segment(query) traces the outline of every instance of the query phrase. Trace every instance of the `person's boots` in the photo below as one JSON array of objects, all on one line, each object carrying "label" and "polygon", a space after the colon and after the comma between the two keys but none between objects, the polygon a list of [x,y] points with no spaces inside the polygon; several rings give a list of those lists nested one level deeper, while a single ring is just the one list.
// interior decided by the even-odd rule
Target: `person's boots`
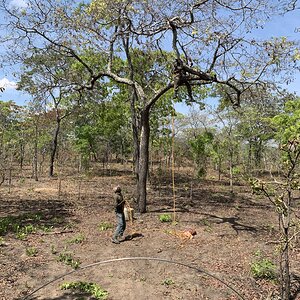
[{"label": "person's boots", "polygon": [[111,243],[120,244],[120,242],[117,237],[113,236],[111,240],[113,242]]},{"label": "person's boots", "polygon": [[126,240],[125,237],[121,236],[119,236],[118,239],[119,242],[124,242]]}]

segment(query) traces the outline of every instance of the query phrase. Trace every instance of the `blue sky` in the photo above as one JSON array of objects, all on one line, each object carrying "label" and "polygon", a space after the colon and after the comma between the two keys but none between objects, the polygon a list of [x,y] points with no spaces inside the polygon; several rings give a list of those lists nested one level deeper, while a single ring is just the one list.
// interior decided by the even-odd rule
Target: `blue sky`
[{"label": "blue sky", "polygon": [[[280,36],[285,36],[292,39],[300,40],[300,8],[283,16],[277,16],[272,19],[268,24],[266,24],[264,29],[255,31],[255,36],[262,39],[267,39],[271,37]],[[17,67],[10,68],[0,68],[0,86],[5,86],[5,91],[0,94],[0,100],[7,101],[12,100],[19,105],[23,105],[26,101],[30,100],[30,96],[27,94],[16,90],[17,87],[16,82],[17,79],[13,76],[14,69]],[[296,91],[295,92],[300,95],[300,74],[299,72],[295,74],[295,79],[289,86],[285,87],[292,92]],[[12,3],[18,6],[25,6],[25,0],[13,0]],[[177,105],[177,108],[183,112],[186,112],[187,109],[181,105]],[[0,17],[1,20],[1,14]]]}]

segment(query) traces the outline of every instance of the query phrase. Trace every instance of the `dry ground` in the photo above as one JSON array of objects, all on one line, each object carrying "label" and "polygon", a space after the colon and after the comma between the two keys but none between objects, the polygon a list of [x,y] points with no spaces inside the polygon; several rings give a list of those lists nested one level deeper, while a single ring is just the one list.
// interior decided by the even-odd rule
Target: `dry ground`
[{"label": "dry ground", "polygon": [[[127,234],[134,234],[133,239],[117,245],[111,243],[110,238],[114,229],[100,228],[105,223],[114,224],[115,220],[113,209],[112,187],[118,184],[122,185],[125,198],[130,201],[134,192],[134,181],[131,173],[123,168],[105,173],[96,169],[87,177],[71,174],[52,179],[42,178],[37,182],[21,174],[13,179],[11,191],[6,181],[0,188],[0,218],[11,216],[23,216],[22,225],[34,224],[35,228],[42,225],[50,230],[40,229],[18,240],[11,227],[3,236],[0,248],[0,300],[21,299],[44,285],[46,285],[25,299],[93,299],[70,291],[61,290],[60,285],[65,282],[76,281],[95,282],[108,292],[108,299],[114,300],[129,299],[213,299],[217,300],[240,299],[233,289],[245,299],[278,299],[277,284],[266,280],[255,280],[250,273],[250,265],[255,259],[255,253],[260,252],[262,256],[277,263],[276,242],[278,235],[276,213],[266,200],[253,195],[246,185],[236,185],[232,196],[226,183],[214,179],[199,181],[193,186],[193,198],[190,199],[189,179],[181,174],[176,174],[176,210],[177,224],[163,223],[158,219],[161,214],[173,212],[173,202],[171,185],[167,180],[154,183],[153,177],[148,192],[148,213],[136,216],[135,221],[127,223]],[[296,243],[291,253],[291,269],[294,274],[300,274],[300,245]],[[80,262],[80,267],[76,272],[72,272],[73,268],[57,259],[64,253],[70,253],[74,261]],[[114,261],[85,268],[89,264],[120,258],[135,258],[147,257],[152,259],[126,260]],[[295,277],[293,284],[294,299],[300,299],[299,288],[299,280]],[[190,228],[197,232],[193,239],[187,239],[180,233]],[[36,251],[33,256],[29,249]],[[182,265],[167,262],[177,262]]]}]

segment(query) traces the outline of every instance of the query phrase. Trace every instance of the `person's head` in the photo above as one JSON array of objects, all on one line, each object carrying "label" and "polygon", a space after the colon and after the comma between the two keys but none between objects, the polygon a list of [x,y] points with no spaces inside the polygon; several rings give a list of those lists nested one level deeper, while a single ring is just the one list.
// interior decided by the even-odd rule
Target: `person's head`
[{"label": "person's head", "polygon": [[113,190],[116,194],[117,193],[121,192],[121,187],[120,186],[116,186]]}]

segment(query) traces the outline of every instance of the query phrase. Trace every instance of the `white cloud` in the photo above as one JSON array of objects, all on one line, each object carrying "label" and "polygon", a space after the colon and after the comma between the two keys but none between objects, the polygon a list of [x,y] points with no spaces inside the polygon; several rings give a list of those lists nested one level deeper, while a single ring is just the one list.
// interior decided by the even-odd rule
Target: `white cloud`
[{"label": "white cloud", "polygon": [[16,82],[8,80],[7,78],[3,78],[1,79],[0,80],[0,87],[4,87],[6,89],[16,89],[17,87],[17,86]]}]

